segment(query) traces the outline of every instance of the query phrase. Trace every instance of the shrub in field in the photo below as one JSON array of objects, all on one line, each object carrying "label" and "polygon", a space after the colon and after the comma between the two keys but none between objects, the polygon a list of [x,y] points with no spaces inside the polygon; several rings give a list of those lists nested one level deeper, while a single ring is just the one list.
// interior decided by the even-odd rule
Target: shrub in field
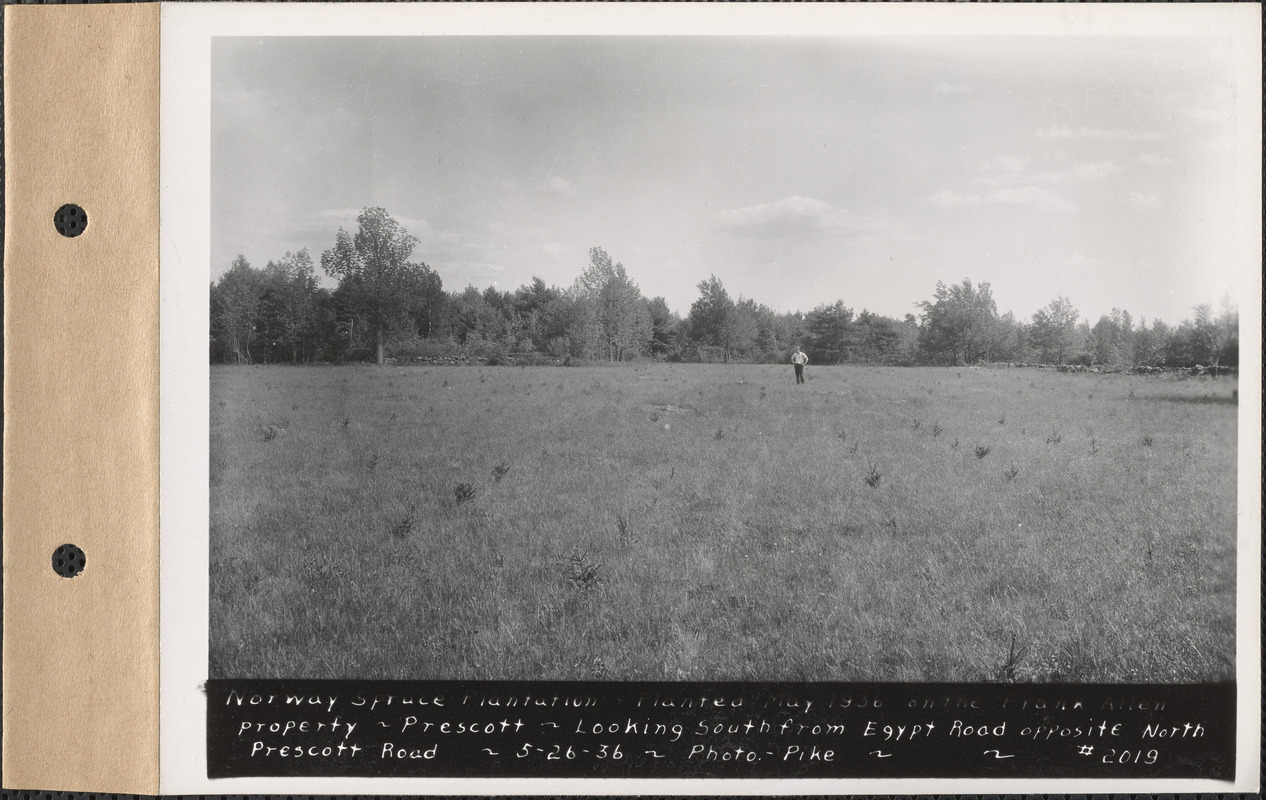
[{"label": "shrub in field", "polygon": [[478,491],[473,484],[467,483],[458,483],[454,489],[455,502],[459,506],[474,499]]},{"label": "shrub in field", "polygon": [[592,559],[588,552],[574,551],[567,558],[564,565],[564,571],[567,578],[575,588],[585,591],[596,589],[602,580],[599,574],[602,564]]},{"label": "shrub in field", "polygon": [[934,423],[931,431],[934,438],[939,436],[943,431],[943,429],[939,423]]},{"label": "shrub in field", "polygon": [[619,541],[621,545],[627,545],[633,542],[633,537],[630,520],[627,513],[620,512],[616,514],[616,523]]},{"label": "shrub in field", "polygon": [[978,460],[982,460],[990,453],[991,449],[989,446],[976,446],[974,452],[975,456]]},{"label": "shrub in field", "polygon": [[397,521],[392,527],[389,534],[394,538],[401,539],[406,537],[414,530],[416,523],[415,511],[411,506],[402,518]]},{"label": "shrub in field", "polygon": [[1150,435],[1145,435],[1142,440],[1142,444],[1146,447],[1151,447],[1154,443],[1154,438]]},{"label": "shrub in field", "polygon": [[1011,482],[1018,476],[1020,469],[1012,462],[1004,473],[1004,478],[1005,482]]},{"label": "shrub in field", "polygon": [[1008,653],[1005,659],[995,672],[994,678],[999,681],[1012,682],[1016,681],[1016,671],[1028,651],[1028,645],[1016,649],[1016,636],[1012,633]]},{"label": "shrub in field", "polygon": [[494,467],[491,473],[495,483],[499,483],[508,473],[510,469],[509,463],[504,462]]},{"label": "shrub in field", "polygon": [[864,480],[867,485],[873,488],[877,488],[881,481],[882,475],[877,468],[877,466],[872,464],[869,469],[869,470],[864,476]]},{"label": "shrub in field", "polygon": [[1046,439],[1046,444],[1058,444],[1062,442],[1062,435],[1058,431],[1053,428],[1051,434]]}]

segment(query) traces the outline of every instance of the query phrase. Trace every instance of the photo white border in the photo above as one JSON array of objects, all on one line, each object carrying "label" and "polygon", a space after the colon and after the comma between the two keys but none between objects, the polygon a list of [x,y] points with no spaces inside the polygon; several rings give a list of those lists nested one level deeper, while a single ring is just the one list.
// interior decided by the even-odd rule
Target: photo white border
[{"label": "photo white border", "polygon": [[[283,4],[163,4],[161,55],[161,793],[168,794],[867,794],[1256,792],[1260,776],[1261,392],[1262,189],[1261,182],[1261,6],[1257,4],[842,4],[611,4],[605,3]],[[1235,783],[1207,780],[981,779],[670,779],[244,778],[211,780],[206,777],[206,698],[202,690],[208,672],[209,367],[206,356],[210,242],[210,64],[212,36],[565,35],[958,36],[977,35],[1220,36],[1235,64],[1236,96],[1244,111],[1237,152],[1244,165],[1238,185],[1225,187],[1241,199],[1237,253],[1245,273],[1242,286],[1239,423],[1237,621],[1238,724]]]}]

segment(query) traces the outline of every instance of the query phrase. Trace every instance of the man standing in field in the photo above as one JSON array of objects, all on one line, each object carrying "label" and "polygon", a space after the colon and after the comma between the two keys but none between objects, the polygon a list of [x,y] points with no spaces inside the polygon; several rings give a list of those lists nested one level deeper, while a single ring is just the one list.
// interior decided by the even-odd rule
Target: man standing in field
[{"label": "man standing in field", "polygon": [[804,367],[808,361],[808,357],[801,349],[799,345],[797,345],[794,352],[791,357],[791,362],[794,367],[796,383],[801,384],[805,382],[804,375]]}]

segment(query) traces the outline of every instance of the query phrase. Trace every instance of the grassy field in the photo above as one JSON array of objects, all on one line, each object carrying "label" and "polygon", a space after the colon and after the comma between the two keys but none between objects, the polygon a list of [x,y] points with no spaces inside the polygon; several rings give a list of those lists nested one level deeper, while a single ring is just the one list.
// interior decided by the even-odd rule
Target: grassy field
[{"label": "grassy field", "polygon": [[212,367],[210,449],[211,677],[737,680],[1058,681],[1187,682],[1231,677],[1234,671],[1236,410],[1230,379],[1059,374],[1034,370],[810,367],[807,385],[794,386],[790,366],[654,365],[601,368]]}]

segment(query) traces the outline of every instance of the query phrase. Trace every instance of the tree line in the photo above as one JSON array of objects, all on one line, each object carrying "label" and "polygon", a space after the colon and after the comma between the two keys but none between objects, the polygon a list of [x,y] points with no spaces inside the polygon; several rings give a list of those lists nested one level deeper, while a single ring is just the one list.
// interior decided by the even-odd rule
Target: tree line
[{"label": "tree line", "polygon": [[383,362],[388,357],[476,356],[497,363],[528,363],[545,359],[618,362],[641,358],[681,361],[784,363],[794,345],[802,345],[814,364],[954,365],[989,362],[1181,367],[1200,365],[1234,366],[1238,361],[1238,314],[1226,301],[1217,313],[1208,305],[1194,306],[1193,317],[1176,325],[1136,318],[1119,308],[1090,325],[1065,296],[1056,298],[1026,320],[998,312],[989,283],[937,283],[933,296],[899,319],[846,307],[841,299],[803,312],[779,312],[750,298],[732,298],[716,275],[698,284],[699,295],[684,318],[671,310],[662,296],[647,298],[625,268],[600,247],[591,248],[588,263],[569,287],[548,286],[540,277],[512,291],[468,286],[460,292],[447,292],[437,271],[412,256],[417,240],[382,208],[365,208],[358,217],[355,235],[339,228],[334,246],[320,255],[321,271],[339,282],[333,291],[320,286],[313,258],[305,248],[255,269],[241,254],[210,288],[210,355],[212,362],[245,363]]}]

